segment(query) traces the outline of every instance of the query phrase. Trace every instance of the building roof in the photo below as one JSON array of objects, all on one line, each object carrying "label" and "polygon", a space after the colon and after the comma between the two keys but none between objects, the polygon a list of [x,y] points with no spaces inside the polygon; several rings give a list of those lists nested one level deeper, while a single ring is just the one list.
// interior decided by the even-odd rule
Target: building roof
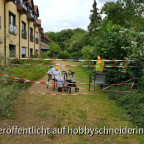
[{"label": "building roof", "polygon": [[32,0],[27,0],[27,3],[31,3]]},{"label": "building roof", "polygon": [[41,25],[41,20],[39,18],[38,23],[39,24]]},{"label": "building roof", "polygon": [[32,5],[33,10],[34,8],[34,1],[32,0],[27,0],[27,2],[25,3],[30,4],[31,2]]},{"label": "building roof", "polygon": [[50,38],[45,35],[44,36],[49,42],[50,40]]},{"label": "building roof", "polygon": [[50,38],[49,37],[45,35],[43,31],[40,31],[43,37],[49,41],[50,41]]},{"label": "building roof", "polygon": [[39,12],[38,5],[34,5],[34,10],[32,10],[36,13],[37,13],[38,18],[39,16]]}]

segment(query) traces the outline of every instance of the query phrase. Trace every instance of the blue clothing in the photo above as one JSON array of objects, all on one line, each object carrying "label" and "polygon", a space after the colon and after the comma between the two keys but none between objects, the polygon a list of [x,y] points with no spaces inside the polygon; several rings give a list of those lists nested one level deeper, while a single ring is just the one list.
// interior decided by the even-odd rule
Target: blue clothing
[{"label": "blue clothing", "polygon": [[49,70],[48,73],[53,74],[55,75],[51,77],[54,79],[55,77],[55,79],[58,83],[58,86],[61,87],[62,87],[62,83],[64,83],[64,78],[63,80],[62,75],[60,69],[56,70],[57,69],[53,68]]}]

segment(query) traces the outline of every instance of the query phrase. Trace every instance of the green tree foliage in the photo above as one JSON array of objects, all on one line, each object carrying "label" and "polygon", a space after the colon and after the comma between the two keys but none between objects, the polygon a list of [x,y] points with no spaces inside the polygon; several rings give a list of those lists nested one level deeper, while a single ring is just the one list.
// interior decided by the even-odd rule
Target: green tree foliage
[{"label": "green tree foliage", "polygon": [[93,10],[89,11],[92,13],[89,18],[90,19],[90,23],[88,27],[89,33],[91,33],[93,29],[93,24],[98,23],[102,22],[101,21],[101,16],[99,15],[97,5],[96,0],[94,0],[93,6]]},{"label": "green tree foliage", "polygon": [[71,38],[74,33],[73,30],[69,29],[65,29],[67,30],[62,30],[62,31],[57,33],[57,42],[63,51],[64,49],[65,51],[65,42],[66,42]]},{"label": "green tree foliage", "polygon": [[91,59],[93,56],[94,47],[92,47],[89,45],[84,47],[83,46],[82,53],[82,58],[87,59]]},{"label": "green tree foliage", "polygon": [[52,41],[57,42],[57,33],[53,32],[48,32],[44,34],[48,35],[51,39]]},{"label": "green tree foliage", "polygon": [[[83,54],[83,57],[86,58],[91,57],[91,59],[97,59],[97,55],[100,54],[102,55],[104,59],[139,59],[143,58],[144,54],[144,51],[143,32],[137,32],[133,29],[129,29],[123,28],[121,26],[113,24],[112,22],[105,23],[105,20],[103,23],[99,24],[99,27],[96,23],[96,25],[93,30],[94,30],[92,34],[90,39],[93,49],[93,53]],[[117,69],[111,68],[105,68],[105,70],[108,74],[107,79],[110,82],[114,83],[122,81],[122,79],[125,80],[136,76],[139,75],[139,80],[140,80],[144,81],[143,76],[144,73],[141,71],[144,67],[142,65],[139,71],[135,68],[121,68]],[[123,65],[127,65],[136,66],[136,62],[125,63],[123,62],[118,62],[116,63],[106,63],[106,65],[119,65],[119,66]],[[84,48],[82,51],[86,50]]]},{"label": "green tree foliage", "polygon": [[73,58],[78,59],[82,57],[81,51],[82,49],[85,45],[84,41],[84,37],[79,37],[81,38],[78,38],[72,42],[70,46],[69,46],[67,50],[70,54],[70,58]]},{"label": "green tree foliage", "polygon": [[136,31],[143,31],[144,29],[143,25],[144,23],[143,13],[144,9],[144,1],[142,0],[119,0],[116,2],[106,2],[102,8],[101,13],[106,14],[105,20],[107,21],[111,21],[115,24],[117,24],[125,27],[128,28],[134,27]]},{"label": "green tree foliage", "polygon": [[[119,0],[116,2],[108,2],[102,7],[101,13],[106,14],[106,16],[103,20],[101,24],[94,24],[92,33],[89,37],[88,41],[91,47],[93,47],[93,53],[85,54],[83,52],[89,52],[87,48],[82,49],[84,58],[92,57],[90,58],[94,60],[99,53],[103,56],[103,59],[132,59],[136,60],[137,59],[142,60],[139,64],[136,62],[126,62],[106,63],[106,65],[119,65],[138,66],[138,68],[106,68],[104,69],[107,74],[107,83],[111,82],[115,83],[136,77],[138,78],[136,81],[137,86],[134,87],[137,89],[127,94],[114,93],[110,93],[110,97],[116,100],[120,106],[122,106],[131,117],[131,121],[135,124],[139,126],[144,126],[144,120],[143,118],[144,114],[143,109],[144,111],[144,106],[143,102],[144,98],[143,92],[144,82],[144,63],[143,65],[144,58],[144,43],[143,39],[144,35],[144,29],[143,24],[144,20],[143,15],[143,7],[144,2],[141,0]],[[113,87],[114,90],[129,90],[128,86]]]},{"label": "green tree foliage", "polygon": [[66,59],[70,58],[70,54],[66,51],[62,51],[58,54],[58,58],[62,59]]},{"label": "green tree foliage", "polygon": [[57,58],[58,54],[62,51],[60,46],[55,42],[51,40],[50,45],[50,50],[46,53],[43,54],[43,58],[46,57]]},{"label": "green tree foliage", "polygon": [[51,44],[50,45],[50,50],[47,55],[53,57],[55,54],[55,57],[62,58],[80,58],[82,56],[81,51],[81,50],[85,45],[85,41],[86,37],[84,37],[88,34],[87,31],[84,30],[80,28],[78,28],[73,30],[67,29],[68,30],[63,30],[60,32],[56,33],[50,32],[51,33],[46,33],[46,35],[50,37],[53,40]]},{"label": "green tree foliage", "polygon": [[101,13],[106,15],[105,20],[107,21],[111,21],[115,24],[123,26],[125,25],[126,18],[125,15],[125,10],[123,8],[124,4],[119,2],[119,1],[115,2],[106,2],[102,8],[101,11]]}]

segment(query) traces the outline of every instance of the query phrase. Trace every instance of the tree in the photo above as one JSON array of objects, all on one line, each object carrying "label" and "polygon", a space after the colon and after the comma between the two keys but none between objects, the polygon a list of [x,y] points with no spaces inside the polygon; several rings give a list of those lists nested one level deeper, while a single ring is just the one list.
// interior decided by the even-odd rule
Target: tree
[{"label": "tree", "polygon": [[59,53],[61,52],[61,47],[55,42],[51,40],[50,45],[50,49],[46,54],[46,56],[48,56],[52,58],[57,58]]},{"label": "tree", "polygon": [[62,50],[65,50],[65,47],[64,42],[68,41],[72,36],[74,33],[75,32],[71,29],[66,29],[64,30],[63,30],[57,33],[57,41]]},{"label": "tree", "polygon": [[92,13],[89,18],[90,18],[90,23],[88,27],[89,34],[90,33],[92,33],[93,25],[94,24],[102,22],[101,21],[101,17],[99,13],[98,12],[99,8],[98,10],[96,0],[94,0],[93,6],[93,10],[89,11]]},{"label": "tree", "polygon": [[113,24],[121,25],[122,27],[131,28],[133,27],[136,31],[143,31],[144,29],[144,25],[143,27],[144,21],[143,15],[144,7],[144,2],[141,0],[119,0],[116,2],[109,2],[105,3],[101,10],[101,13],[106,14],[106,16],[104,20],[108,22],[108,21],[112,21]]},{"label": "tree", "polygon": [[144,13],[144,1],[142,0],[123,0],[123,1],[126,5],[126,9],[128,13],[131,18],[131,21],[135,22],[134,23],[134,27],[136,31],[143,31],[144,29],[143,24],[144,24],[143,20],[144,21],[143,15]]},{"label": "tree", "polygon": [[125,12],[123,8],[123,6],[124,4],[119,2],[119,1],[115,2],[106,2],[102,8],[101,11],[101,13],[106,15],[105,20],[108,21],[112,21],[112,23],[123,26],[125,25],[126,17]]}]

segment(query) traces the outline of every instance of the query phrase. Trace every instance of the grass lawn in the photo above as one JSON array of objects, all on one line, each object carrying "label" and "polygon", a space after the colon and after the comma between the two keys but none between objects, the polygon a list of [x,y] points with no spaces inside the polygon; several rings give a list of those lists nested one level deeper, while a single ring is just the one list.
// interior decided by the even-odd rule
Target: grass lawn
[{"label": "grass lawn", "polygon": [[[129,122],[130,117],[126,115],[125,111],[116,105],[115,101],[109,99],[107,93],[103,92],[97,92],[96,94],[92,94],[79,96],[63,96],[41,95],[37,95],[25,93],[20,93],[16,101],[14,109],[16,112],[16,118],[13,120],[4,120],[0,122],[0,127],[9,126],[29,127],[34,126],[40,127],[44,126],[45,128],[50,127],[51,129],[56,128],[58,131],[58,128],[62,128],[65,126],[72,128],[73,130],[80,127],[83,128],[86,126],[88,128],[102,128],[105,126],[108,128],[120,128],[120,126],[124,128],[127,127],[131,128],[135,127]],[[67,135],[69,134],[61,135],[54,135],[51,130],[51,134],[47,135],[37,135],[29,136],[25,135],[25,136],[20,135],[10,136],[4,135],[6,136],[0,136],[0,142],[3,143],[11,143],[9,144],[18,143],[45,144],[45,143],[52,144],[143,144],[143,137],[138,135],[93,135],[95,136],[77,134],[79,135]],[[89,78],[88,74],[85,73],[86,69],[81,68],[77,67],[64,67],[66,68],[61,67],[61,69],[67,70],[71,69],[71,70],[75,71],[75,78],[78,83],[88,83]],[[61,64],[78,64],[80,63],[74,62],[58,62]],[[88,88],[88,85],[77,85],[83,88]],[[80,90],[80,93],[87,92],[89,90]],[[39,89],[42,93],[41,89]]]}]

